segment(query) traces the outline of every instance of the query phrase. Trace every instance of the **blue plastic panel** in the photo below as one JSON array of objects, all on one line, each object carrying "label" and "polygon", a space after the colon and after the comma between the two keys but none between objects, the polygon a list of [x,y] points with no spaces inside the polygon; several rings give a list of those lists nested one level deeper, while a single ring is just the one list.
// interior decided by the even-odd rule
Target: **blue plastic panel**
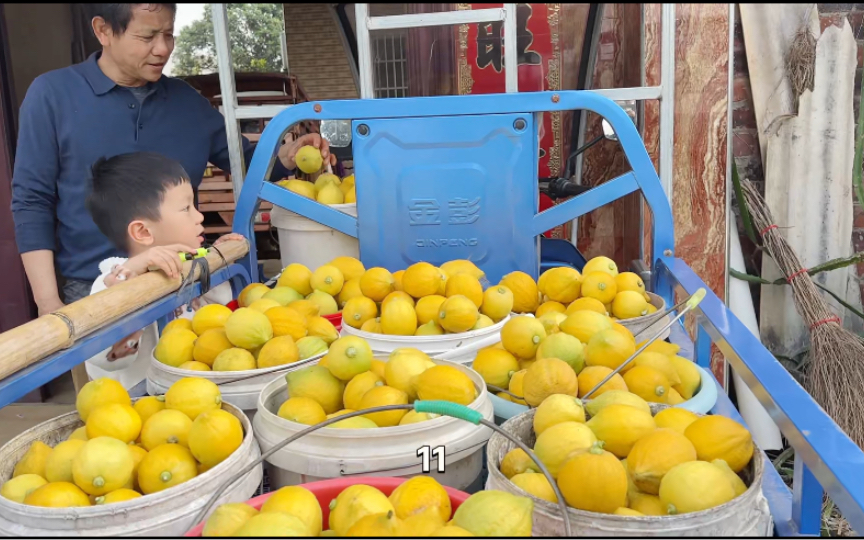
[{"label": "blue plastic panel", "polygon": [[453,259],[470,259],[483,269],[493,283],[516,268],[536,277],[539,260],[539,238],[533,234],[532,221],[537,211],[539,198],[536,181],[538,152],[532,114],[506,114],[469,117],[416,118],[411,120],[381,119],[352,122],[358,213],[358,227],[361,259],[367,267],[381,266],[395,272],[422,260],[438,265]]}]

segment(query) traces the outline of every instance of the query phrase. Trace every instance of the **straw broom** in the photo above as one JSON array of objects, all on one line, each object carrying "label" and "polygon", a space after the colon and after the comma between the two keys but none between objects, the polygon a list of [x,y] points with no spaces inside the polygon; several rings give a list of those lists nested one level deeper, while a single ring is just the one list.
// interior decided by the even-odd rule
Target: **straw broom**
[{"label": "straw broom", "polygon": [[[183,281],[181,276],[171,280],[163,271],[149,272],[68,305],[53,313],[49,314],[0,334],[0,380],[37,362],[55,352],[68,348],[81,338],[179,289]],[[218,252],[212,250],[206,257],[212,273],[242,257],[249,251],[249,242],[232,240],[219,245]],[[184,277],[189,273],[192,262],[185,262],[182,271]],[[198,279],[200,270],[196,267],[193,279]]]},{"label": "straw broom", "polygon": [[746,204],[756,229],[760,231],[764,248],[776,263],[792,289],[794,301],[798,312],[809,328],[811,341],[810,358],[805,380],[805,388],[821,406],[859,447],[864,447],[864,392],[864,340],[840,326],[840,318],[831,312],[800,260],[780,232],[764,199],[749,182],[742,182],[741,186]]}]

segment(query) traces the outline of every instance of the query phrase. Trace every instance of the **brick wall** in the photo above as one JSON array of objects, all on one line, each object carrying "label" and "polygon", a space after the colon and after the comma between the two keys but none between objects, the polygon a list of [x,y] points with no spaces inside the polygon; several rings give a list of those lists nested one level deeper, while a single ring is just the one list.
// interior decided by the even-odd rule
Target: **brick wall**
[{"label": "brick wall", "polygon": [[[742,27],[740,21],[740,13],[736,7],[736,17],[734,31],[734,71],[732,124],[733,128],[732,143],[733,156],[740,178],[756,182],[759,187],[764,189],[764,175],[758,141],[756,122],[752,104],[752,99]],[[858,46],[858,67],[855,79],[855,96],[854,101],[856,120],[860,103],[861,80],[864,55],[864,4],[833,4],[819,3],[818,8],[823,31],[828,25],[842,26],[844,20],[848,19]],[[854,205],[853,244],[856,251],[864,251],[864,207],[856,198]],[[749,257],[755,255],[755,247],[742,235],[742,249],[748,262],[748,271],[758,270],[758,257]],[[858,266],[858,276],[864,276],[864,264]],[[862,284],[862,298],[864,298],[864,284]],[[751,258],[757,259],[754,266]],[[760,287],[754,287],[754,294]]]}]

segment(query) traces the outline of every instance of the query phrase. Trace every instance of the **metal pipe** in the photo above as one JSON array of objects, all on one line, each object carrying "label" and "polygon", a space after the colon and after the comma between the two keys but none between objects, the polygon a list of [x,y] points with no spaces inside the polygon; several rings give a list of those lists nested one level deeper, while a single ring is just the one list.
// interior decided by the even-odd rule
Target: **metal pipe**
[{"label": "metal pipe", "polygon": [[245,167],[239,123],[236,116],[237,100],[233,65],[231,53],[227,12],[227,4],[211,4],[212,15],[222,102],[222,110],[225,121],[234,200],[236,204],[240,196],[245,172]]},{"label": "metal pipe", "polygon": [[674,106],[675,84],[675,49],[676,27],[675,4],[662,4],[661,57],[661,86],[659,132],[659,175],[661,184],[671,205],[674,173],[673,163],[674,153]]},{"label": "metal pipe", "polygon": [[506,3],[504,8],[498,8],[471,10],[466,10],[387,16],[372,17],[368,19],[367,27],[369,31],[378,30],[389,30],[436,26],[484,23],[506,20]]},{"label": "metal pipe", "polygon": [[374,98],[374,75],[371,56],[371,43],[369,29],[369,24],[370,20],[369,13],[368,4],[358,2],[355,6],[355,18],[357,37],[359,73],[360,81],[360,95],[361,99],[370,99]]},{"label": "metal pipe", "polygon": [[504,59],[505,81],[505,92],[510,93],[518,92],[518,64],[517,41],[517,4],[504,4],[505,17],[504,22]]}]

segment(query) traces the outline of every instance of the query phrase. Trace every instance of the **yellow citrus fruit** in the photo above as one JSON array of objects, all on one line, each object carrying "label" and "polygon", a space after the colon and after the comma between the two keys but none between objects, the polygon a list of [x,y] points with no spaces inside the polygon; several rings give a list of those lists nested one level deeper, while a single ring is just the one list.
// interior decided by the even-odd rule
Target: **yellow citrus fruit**
[{"label": "yellow citrus fruit", "polygon": [[319,150],[313,146],[307,145],[308,146],[303,146],[296,152],[295,160],[297,167],[303,172],[307,174],[312,174],[318,172],[321,168],[323,160]]},{"label": "yellow citrus fruit", "polygon": [[633,291],[618,292],[615,297],[612,303],[612,312],[614,316],[620,319],[629,319],[648,315],[648,304],[642,295]]},{"label": "yellow citrus fruit", "polygon": [[619,292],[626,291],[632,291],[637,293],[644,298],[646,291],[644,283],[638,275],[632,272],[623,272],[615,276],[616,285]]},{"label": "yellow citrus fruit", "polygon": [[387,497],[376,488],[361,484],[355,484],[343,490],[330,504],[329,526],[339,536],[345,536],[351,527],[362,518],[369,515],[395,513],[393,506]]},{"label": "yellow citrus fruit", "polygon": [[535,356],[536,360],[542,360],[548,358],[556,358],[563,361],[569,365],[577,375],[581,372],[585,365],[585,359],[584,348],[581,342],[576,338],[568,334],[560,332],[549,336],[543,340],[538,348]]},{"label": "yellow citrus fruit", "polygon": [[473,328],[479,317],[479,313],[475,304],[468,298],[462,295],[455,295],[450,297],[440,305],[437,322],[440,326],[449,332],[454,333],[465,332]]},{"label": "yellow citrus fruit", "polygon": [[220,463],[240,447],[244,435],[241,423],[235,416],[225,410],[218,409],[204,412],[194,420],[189,432],[189,449],[194,457],[205,466],[212,467]]},{"label": "yellow citrus fruit", "polygon": [[318,190],[316,198],[317,202],[328,205],[332,205],[343,204],[345,198],[343,193],[339,187],[334,184],[329,184],[329,183],[322,186],[320,190]]},{"label": "yellow citrus fruit", "polygon": [[360,288],[363,295],[377,302],[383,301],[386,296],[395,290],[394,285],[395,281],[392,274],[384,268],[376,267],[366,271],[360,279]]},{"label": "yellow citrus fruit", "polygon": [[254,355],[250,351],[239,348],[231,348],[220,353],[216,358],[212,366],[212,371],[239,371],[256,369],[257,365]]},{"label": "yellow citrus fruit", "polygon": [[328,350],[328,346],[326,342],[320,338],[313,336],[301,338],[296,343],[300,360],[304,360],[326,353]]},{"label": "yellow citrus fruit", "polygon": [[166,409],[179,410],[194,420],[200,414],[206,411],[220,408],[222,403],[221,394],[218,386],[210,380],[197,377],[188,377],[175,382],[165,394]]},{"label": "yellow citrus fruit", "polygon": [[448,274],[439,268],[438,269],[440,277],[439,286],[438,285],[437,295],[442,296],[446,296],[446,283],[449,278]]},{"label": "yellow citrus fruit", "polygon": [[687,359],[676,355],[669,357],[671,362],[677,373],[680,379],[680,383],[676,384],[673,383],[673,388],[685,399],[691,399],[697,392],[701,385],[701,375],[694,363]]},{"label": "yellow citrus fruit", "polygon": [[440,306],[447,300],[444,296],[434,295],[429,295],[418,300],[415,307],[418,323],[420,325],[424,325],[431,321],[437,321]]},{"label": "yellow citrus fruit", "polygon": [[185,318],[177,318],[167,323],[162,332],[163,336],[168,333],[175,330],[182,329],[192,331],[192,320]]},{"label": "yellow citrus fruit", "polygon": [[484,299],[484,294],[481,283],[474,277],[467,273],[462,273],[451,276],[447,281],[445,288],[445,296],[449,298],[456,295],[461,295],[470,299],[475,305],[479,309],[483,303]]},{"label": "yellow citrus fruit", "polygon": [[281,306],[287,306],[288,304],[297,300],[303,299],[303,296],[293,289],[289,287],[276,287],[264,295],[261,299],[271,300],[276,301]]},{"label": "yellow citrus fruit", "polygon": [[[376,386],[365,392],[360,402],[359,410],[363,410],[380,406],[406,404],[408,403],[408,395],[400,390],[387,386]],[[363,416],[375,423],[378,427],[389,427],[398,425],[408,409],[369,413]]]},{"label": "yellow citrus fruit", "polygon": [[200,336],[208,330],[218,328],[223,328],[228,318],[232,312],[228,307],[218,304],[209,304],[202,307],[196,311],[192,319],[192,329],[196,334]]},{"label": "yellow citrus fruit", "polygon": [[394,281],[394,289],[397,291],[404,291],[402,280],[405,272],[405,270],[400,270],[392,274]]},{"label": "yellow citrus fruit", "polygon": [[325,421],[327,416],[320,404],[310,398],[304,397],[292,397],[284,402],[280,407],[276,415],[290,421],[308,425],[313,425]]},{"label": "yellow citrus fruit", "polygon": [[[663,340],[657,340],[648,345],[645,351],[648,352],[655,352],[669,356],[675,356],[680,350],[680,346]],[[644,344],[644,341],[637,345],[637,348],[641,348]]]},{"label": "yellow citrus fruit", "polygon": [[399,520],[396,532],[397,536],[412,537],[428,537],[444,526],[446,520],[442,520],[436,508],[427,508],[404,519]]},{"label": "yellow citrus fruit", "polygon": [[418,376],[426,370],[436,365],[431,360],[426,354],[415,348],[399,348],[391,352],[388,361],[385,365],[384,372],[387,385],[402,391],[408,396],[410,401],[417,399],[417,391],[416,384]]},{"label": "yellow citrus fruit", "polygon": [[234,346],[250,350],[256,349],[261,346],[273,337],[273,328],[268,318],[261,312],[248,308],[241,308],[233,312],[228,319],[225,326],[226,333],[228,338]]},{"label": "yellow citrus fruit", "polygon": [[340,308],[344,308],[347,302],[353,298],[363,297],[360,287],[360,277],[346,281],[342,289],[337,297],[337,303]]},{"label": "yellow citrus fruit", "polygon": [[669,428],[683,434],[688,426],[700,418],[692,412],[685,409],[674,407],[670,407],[659,412],[654,418],[658,428]]},{"label": "yellow citrus fruit", "polygon": [[262,283],[252,283],[243,289],[238,296],[238,305],[243,308],[248,308],[251,304],[260,299],[271,289]]},{"label": "yellow citrus fruit", "polygon": [[141,418],[131,405],[113,403],[98,408],[91,412],[86,423],[88,438],[92,439],[98,437],[112,437],[127,443],[135,442],[141,431]]},{"label": "yellow citrus fruit", "polygon": [[543,400],[536,410],[533,421],[533,426],[535,434],[540,435],[549,428],[560,423],[572,421],[582,423],[586,423],[585,410],[580,399],[571,395],[563,394],[553,394]]},{"label": "yellow citrus fruit", "polygon": [[503,537],[532,536],[532,519],[534,504],[530,498],[517,496],[502,491],[492,490],[486,490],[471,495],[455,512],[452,524],[468,531],[475,536]]},{"label": "yellow citrus fruit", "polygon": [[151,416],[144,425],[141,435],[141,441],[147,451],[163,444],[177,444],[188,447],[188,434],[193,422],[187,415],[180,411],[166,409]]},{"label": "yellow citrus fruit", "polygon": [[660,482],[665,474],[673,467],[681,463],[697,460],[696,451],[692,443],[683,435],[671,429],[658,429],[636,441],[627,457],[627,468],[636,487],[643,492],[656,495],[659,493]]},{"label": "yellow citrus fruit", "polygon": [[543,286],[539,288],[541,293],[545,295],[552,301],[568,304],[576,300],[580,295],[582,285],[581,276],[575,269],[567,267],[556,267],[545,272],[542,278]]},{"label": "yellow citrus fruit", "polygon": [[624,337],[634,344],[634,353],[636,348],[634,335],[625,327],[621,324],[616,321],[611,321],[612,329],[619,333],[623,337]]},{"label": "yellow citrus fruit", "polygon": [[129,482],[128,481],[125,487],[131,489],[140,489],[138,485],[138,470],[143,459],[148,453],[148,451],[139,445],[129,445],[128,449],[133,459],[133,466],[132,475]]},{"label": "yellow citrus fruit", "polygon": [[58,482],[54,483],[49,483],[35,489],[25,496],[23,504],[30,506],[57,508],[84,507],[91,506],[90,500],[87,496],[80,488],[73,484],[66,482]]},{"label": "yellow citrus fruit", "polygon": [[571,367],[563,361],[555,358],[545,358],[535,362],[527,371],[523,381],[524,399],[530,405],[535,407],[540,405],[546,398],[554,394],[563,394],[576,396],[578,389],[578,383],[577,376]]},{"label": "yellow citrus fruit", "polygon": [[445,335],[445,331],[434,321],[430,321],[423,325],[419,325],[414,335],[419,336]]},{"label": "yellow citrus fruit", "polygon": [[228,340],[226,331],[222,328],[213,328],[205,331],[200,335],[194,343],[192,355],[194,361],[211,366],[219,354],[225,350],[232,348],[233,344]]},{"label": "yellow citrus fruit", "polygon": [[496,285],[488,288],[483,294],[482,304],[480,309],[482,314],[490,317],[493,321],[497,322],[505,318],[512,312],[514,304],[514,296],[511,290],[503,285]]},{"label": "yellow citrus fruit", "polygon": [[[511,376],[510,383],[508,387],[509,392],[517,396],[524,396],[524,391],[523,387],[524,377],[528,370],[524,368],[519,370]],[[522,405],[528,405],[523,399],[517,399],[511,398],[513,402]]]},{"label": "yellow citrus fruit", "polygon": [[293,309],[302,315],[306,319],[320,315],[320,309],[319,305],[307,299],[291,302],[287,307]]},{"label": "yellow citrus fruit", "polygon": [[435,537],[470,537],[475,536],[468,531],[454,525],[452,526],[448,525],[437,530],[430,536]]},{"label": "yellow citrus fruit", "polygon": [[548,312],[538,318],[538,319],[544,327],[548,336],[561,332],[559,326],[567,317],[565,314],[556,312]]},{"label": "yellow citrus fruit", "polygon": [[78,440],[87,441],[88,439],[86,432],[86,425],[74,430],[69,436],[66,440]]},{"label": "yellow citrus fruit", "polygon": [[345,279],[343,274],[337,267],[330,265],[324,265],[314,271],[310,279],[310,284],[314,290],[321,291],[331,296],[338,295],[344,284]]},{"label": "yellow citrus fruit", "polygon": [[507,321],[504,325],[501,331],[501,338],[504,348],[518,358],[528,359],[534,357],[540,344],[546,337],[546,333],[542,323],[532,317],[523,315],[514,317]]},{"label": "yellow citrus fruit", "polygon": [[334,341],[330,347],[327,367],[333,375],[343,381],[349,381],[356,375],[370,370],[372,357],[372,351],[368,343],[364,339],[354,336],[345,336]]},{"label": "yellow citrus fruit", "polygon": [[298,346],[290,336],[281,336],[275,337],[266,343],[261,349],[258,355],[257,362],[257,367],[260,369],[293,363],[300,360]]},{"label": "yellow citrus fruit", "polygon": [[366,392],[374,387],[384,385],[384,380],[372,371],[367,371],[354,377],[347,383],[343,397],[343,403],[348,409],[359,410],[361,401],[363,396]]},{"label": "yellow citrus fruit", "polygon": [[373,318],[375,319],[370,319],[363,324],[360,329],[365,332],[376,334],[383,334],[383,330],[380,321],[380,317]]},{"label": "yellow citrus fruit", "polygon": [[724,472],[732,487],[736,497],[746,492],[748,488],[741,478],[734,472],[724,460],[720,459],[715,459],[710,462]]},{"label": "yellow citrus fruit", "polygon": [[517,313],[534,313],[539,305],[539,291],[536,283],[531,276],[523,272],[516,271],[504,276],[499,284],[509,289],[513,293],[514,301],[513,311]]},{"label": "yellow citrus fruit", "polygon": [[327,414],[331,414],[343,408],[342,398],[344,391],[344,383],[338,379],[325,366],[317,365],[303,368],[286,374],[286,379],[288,387],[288,395],[295,397],[308,397],[319,403]]},{"label": "yellow citrus fruit", "polygon": [[[331,185],[335,187],[340,187],[341,181],[336,175],[329,173],[321,173],[316,179],[314,183],[317,192],[321,192],[326,186]],[[340,191],[341,194],[341,188]]]},{"label": "yellow citrus fruit", "polygon": [[436,414],[430,413],[418,413],[418,412],[409,410],[399,423],[400,426],[423,422],[427,421],[432,420],[441,416]]},{"label": "yellow citrus fruit", "polygon": [[662,403],[666,403],[668,399],[668,392],[671,386],[667,377],[660,371],[651,367],[645,366],[636,366],[625,373],[623,377],[629,391],[635,394],[649,402]]},{"label": "yellow citrus fruit", "polygon": [[434,509],[442,523],[450,519],[451,515],[451,505],[450,498],[447,492],[434,478],[427,476],[417,476],[410,479],[401,484],[393,491],[389,497],[398,518],[405,519],[429,509]]},{"label": "yellow citrus fruit", "polygon": [[603,272],[608,274],[613,278],[618,275],[618,268],[615,262],[606,257],[595,257],[587,262],[582,271],[583,276],[593,272]]},{"label": "yellow citrus fruit", "polygon": [[189,449],[178,444],[164,444],[152,449],[139,465],[138,480],[142,491],[145,495],[158,492],[180,484],[192,479],[198,474],[196,461]]},{"label": "yellow citrus fruit", "polygon": [[187,362],[177,367],[181,369],[193,371],[211,371],[211,367],[204,363],[196,361],[190,361],[192,362]]},{"label": "yellow citrus fruit", "polygon": [[668,515],[667,509],[656,495],[645,494],[637,491],[636,492],[628,491],[629,506],[632,510],[637,511],[647,516],[663,516]]},{"label": "yellow citrus fruit", "polygon": [[605,305],[611,303],[614,299],[617,293],[617,287],[614,277],[604,272],[594,272],[583,275],[581,294],[585,297],[593,298],[599,301]]},{"label": "yellow citrus fruit", "polygon": [[452,366],[437,365],[426,370],[418,376],[416,384],[417,390],[417,395],[420,400],[442,400],[467,405],[471,404],[477,397],[477,391],[470,377],[458,369]]},{"label": "yellow citrus fruit", "polygon": [[371,362],[371,366],[370,370],[380,377],[380,378],[385,379],[386,377],[386,363],[382,361],[374,358]]},{"label": "yellow citrus fruit", "polygon": [[[582,370],[578,376],[579,397],[583,397],[607,376],[613,371],[605,366],[589,366]],[[605,383],[588,398],[595,399],[605,392],[612,390],[619,390],[628,391],[627,385],[621,375],[617,373]]]},{"label": "yellow citrus fruit", "polygon": [[48,456],[45,463],[45,474],[44,479],[50,482],[73,482],[72,471],[72,461],[80,449],[85,445],[85,441],[77,440],[68,440],[58,444]]},{"label": "yellow citrus fruit", "polygon": [[355,279],[359,279],[364,274],[366,270],[361,261],[353,257],[347,256],[340,256],[333,259],[329,264],[339,270],[343,276],[345,282]]},{"label": "yellow citrus fruit", "polygon": [[105,495],[96,497],[94,500],[97,505],[103,505],[119,503],[139,498],[143,495],[131,489],[125,488],[121,488]]},{"label": "yellow citrus fruit", "polygon": [[605,442],[605,448],[620,458],[626,458],[636,441],[656,429],[656,425],[651,414],[628,405],[613,404],[606,407],[588,421],[587,425],[594,433],[598,439]]},{"label": "yellow citrus fruit", "polygon": [[577,422],[563,422],[550,427],[538,436],[534,448],[534,453],[547,468],[552,476],[557,478],[561,468],[575,451],[589,449],[597,441],[597,437],[586,424]]},{"label": "yellow citrus fruit", "polygon": [[660,483],[659,494],[660,500],[666,507],[669,515],[676,515],[710,509],[732,500],[735,496],[735,492],[725,473],[719,467],[704,461],[690,461],[676,466],[667,472]]},{"label": "yellow citrus fruit", "polygon": [[[596,333],[591,337],[587,344],[585,351],[585,363],[589,366],[604,366],[612,369],[616,368],[632,356],[635,351],[635,345],[631,340],[624,336],[613,328],[610,328]],[[632,366],[633,362],[627,366]]]},{"label": "yellow citrus fruit", "polygon": [[269,309],[265,314],[271,325],[274,337],[285,336],[289,336],[296,341],[307,336],[306,317],[292,308],[282,306]]},{"label": "yellow citrus fruit", "polygon": [[519,364],[516,358],[506,350],[491,348],[479,351],[472,365],[472,369],[478,372],[487,384],[491,384],[500,388],[507,388],[512,374],[519,371]]},{"label": "yellow citrus fruit", "polygon": [[331,322],[325,318],[320,316],[308,317],[307,321],[308,335],[314,337],[318,337],[325,341],[327,344],[331,344],[339,338],[339,332]]},{"label": "yellow citrus fruit", "polygon": [[569,316],[578,311],[592,311],[602,315],[608,315],[608,312],[604,304],[595,298],[584,297],[576,300],[568,305],[565,314]]},{"label": "yellow citrus fruit", "polygon": [[328,428],[345,429],[371,429],[379,427],[371,420],[362,416],[357,417],[352,417],[334,423],[328,426]]},{"label": "yellow citrus fruit", "polygon": [[564,314],[566,311],[566,307],[562,304],[558,302],[554,301],[547,301],[540,305],[535,313],[535,317],[539,319],[544,315],[548,313],[559,313]]},{"label": "yellow citrus fruit", "polygon": [[44,478],[46,474],[45,470],[47,461],[52,451],[51,447],[40,441],[34,441],[22,457],[15,466],[13,472],[12,478],[26,474],[35,474]]},{"label": "yellow citrus fruit", "polygon": [[625,369],[632,369],[638,366],[643,366],[652,368],[664,374],[669,381],[670,385],[677,385],[681,383],[681,380],[670,357],[656,352],[641,352]]},{"label": "yellow citrus fruit", "polygon": [[474,327],[470,330],[477,330],[490,327],[496,323],[494,321],[485,315],[480,314],[478,320]]},{"label": "yellow citrus fruit", "polygon": [[258,510],[247,504],[243,503],[227,503],[219,506],[207,520],[202,531],[202,537],[226,537],[235,536],[236,532],[252,517],[258,514]]},{"label": "yellow citrus fruit", "polygon": [[336,300],[334,297],[320,290],[316,290],[305,299],[318,307],[318,315],[323,316],[332,315],[338,312],[339,310]]},{"label": "yellow citrus fruit", "polygon": [[308,527],[308,536],[317,536],[321,533],[323,524],[321,508],[315,495],[307,489],[301,486],[286,486],[272,493],[270,497],[265,501],[261,508],[261,512],[283,512],[297,517]]},{"label": "yellow citrus fruit", "polygon": [[754,452],[754,447],[751,434],[746,428],[737,422],[726,417],[718,415],[711,415],[702,417],[690,424],[685,430],[684,434],[694,445],[699,459],[703,461],[724,460],[734,472],[739,473],[750,461]]},{"label": "yellow citrus fruit", "polygon": [[618,508],[626,506],[627,500],[627,474],[621,462],[610,452],[603,450],[603,442],[594,444],[589,450],[577,453],[563,465],[558,476],[558,485],[568,505],[579,510],[603,513],[612,513]]},{"label": "yellow citrus fruit", "polygon": [[302,264],[294,263],[287,266],[283,271],[277,282],[277,287],[289,287],[304,297],[310,294],[313,290],[311,284],[312,272]]},{"label": "yellow citrus fruit", "polygon": [[431,295],[436,294],[440,286],[441,276],[439,269],[426,262],[418,262],[408,267],[402,277],[402,284],[404,291],[415,298],[420,298]]},{"label": "yellow citrus fruit", "polygon": [[624,507],[620,507],[613,512],[614,515],[634,517],[644,517],[645,515],[638,511],[628,508]]},{"label": "yellow citrus fruit", "polygon": [[620,404],[632,406],[651,414],[651,409],[648,403],[640,397],[625,390],[610,390],[604,392],[599,395],[592,395],[591,399],[585,404],[585,408],[592,417],[597,415],[602,409],[610,405],[616,404]]},{"label": "yellow citrus fruit", "polygon": [[515,448],[507,453],[502,459],[500,467],[500,471],[509,479],[518,474],[530,472],[540,472],[540,468],[528,455],[523,449]]},{"label": "yellow citrus fruit", "polygon": [[472,262],[468,260],[460,259],[462,260],[453,260],[445,263],[440,266],[441,270],[451,277],[461,273],[466,273],[478,280],[481,280],[485,278],[485,273]]},{"label": "yellow citrus fruit", "polygon": [[194,345],[198,337],[192,330],[178,329],[162,335],[155,348],[153,354],[156,360],[173,367],[177,367],[186,362],[193,360],[193,355]]},{"label": "yellow citrus fruit", "polygon": [[99,496],[124,487],[132,477],[134,465],[134,459],[126,443],[114,438],[101,436],[88,440],[85,444],[76,454],[72,462],[72,472],[74,483],[89,495]]},{"label": "yellow citrus fruit", "polygon": [[309,199],[316,200],[316,191],[313,183],[305,180],[295,179],[283,180],[277,183],[279,185],[292,192]]},{"label": "yellow citrus fruit", "polygon": [[[47,484],[46,480],[40,476],[35,474],[25,474],[13,478],[4,483],[0,489],[0,496],[23,505],[26,496],[42,486]],[[66,481],[71,483],[71,479]]]},{"label": "yellow citrus fruit", "polygon": [[560,331],[573,336],[580,340],[582,343],[587,345],[595,334],[604,330],[608,330],[612,328],[611,322],[607,316],[591,311],[581,310],[575,312],[570,315],[559,325]]},{"label": "yellow citrus fruit", "polygon": [[417,316],[413,305],[403,300],[395,300],[386,304],[382,304],[381,317],[381,325],[384,334],[409,336],[414,335],[417,329]]},{"label": "yellow citrus fruit", "polygon": [[378,310],[375,302],[368,298],[360,296],[348,300],[343,307],[342,314],[342,319],[344,323],[354,328],[361,328],[366,321],[373,319],[378,316]]},{"label": "yellow citrus fruit", "polygon": [[531,495],[538,498],[545,500],[557,505],[558,500],[552,487],[544,474],[530,472],[515,475],[510,480],[517,486]]}]

